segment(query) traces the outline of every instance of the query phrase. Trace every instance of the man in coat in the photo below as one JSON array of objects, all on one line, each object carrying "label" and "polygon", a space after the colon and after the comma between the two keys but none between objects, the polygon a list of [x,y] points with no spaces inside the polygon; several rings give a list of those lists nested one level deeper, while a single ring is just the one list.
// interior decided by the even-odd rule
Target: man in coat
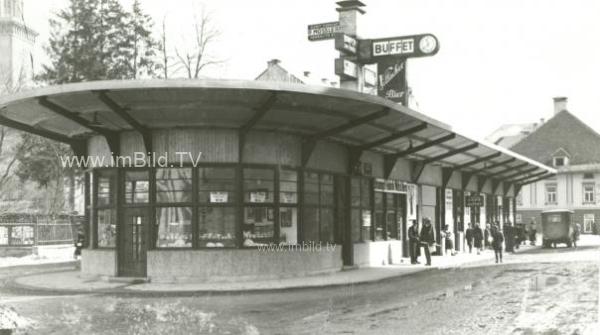
[{"label": "man in coat", "polygon": [[502,232],[497,225],[494,225],[491,229],[492,242],[492,246],[494,250],[496,263],[502,263],[502,248],[504,240],[504,237]]},{"label": "man in coat", "polygon": [[474,236],[474,230],[471,223],[469,223],[466,232],[465,238],[469,249],[469,253],[473,252],[472,251]]},{"label": "man in coat", "polygon": [[530,245],[535,246],[537,237],[536,221],[532,218],[529,229],[529,235]]},{"label": "man in coat", "polygon": [[408,228],[409,248],[410,256],[411,260],[411,264],[419,264],[418,259],[417,261],[419,246],[420,245],[419,238],[418,225],[416,220],[412,220],[412,225]]},{"label": "man in coat", "polygon": [[480,228],[478,223],[475,224],[474,233],[474,247],[476,248],[477,252],[478,256],[482,250],[482,244],[484,236],[483,233],[482,229]]},{"label": "man in coat", "polygon": [[426,265],[429,266],[431,265],[430,247],[435,244],[435,239],[433,229],[431,222],[431,219],[427,217],[423,219],[423,226],[420,232],[420,236],[419,238],[421,245],[424,249],[427,262]]}]

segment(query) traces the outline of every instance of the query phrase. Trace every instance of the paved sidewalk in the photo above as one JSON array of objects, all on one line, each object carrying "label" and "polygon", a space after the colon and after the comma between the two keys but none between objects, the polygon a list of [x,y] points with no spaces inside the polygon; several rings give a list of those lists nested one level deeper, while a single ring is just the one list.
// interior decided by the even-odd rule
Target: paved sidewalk
[{"label": "paved sidewalk", "polygon": [[405,264],[363,268],[341,271],[328,274],[311,276],[264,280],[237,282],[164,283],[147,283],[135,284],[109,281],[105,278],[84,276],[78,271],[68,271],[40,274],[16,278],[13,282],[14,286],[30,290],[60,293],[135,293],[139,294],[150,293],[170,293],[237,292],[266,291],[292,289],[325,287],[375,282],[429,270],[466,266],[493,264],[494,255],[492,251],[484,251],[481,255],[460,253],[455,256],[432,256],[433,267]]}]

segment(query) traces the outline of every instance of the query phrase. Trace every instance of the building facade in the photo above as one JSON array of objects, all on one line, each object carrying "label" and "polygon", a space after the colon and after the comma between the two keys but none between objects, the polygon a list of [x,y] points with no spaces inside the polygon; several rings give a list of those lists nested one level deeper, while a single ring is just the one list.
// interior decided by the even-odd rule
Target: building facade
[{"label": "building facade", "polygon": [[[400,264],[408,257],[407,222],[431,217],[437,241],[443,246],[440,229],[447,224],[461,242],[466,222],[514,221],[515,190],[524,184],[554,173],[554,169],[492,144],[478,142],[455,132],[447,125],[382,98],[336,88],[256,81],[174,80],[90,82],[43,88],[0,99],[2,124],[70,144],[77,155],[94,158],[86,173],[86,215],[89,220],[89,247],[83,251],[82,271],[89,275],[147,277],[154,281],[225,280],[289,277],[336,271],[346,267]],[[492,176],[511,171],[502,181]]]},{"label": "building facade", "polygon": [[567,98],[554,98],[554,114],[552,118],[536,127],[531,133],[509,148],[514,151],[544,164],[555,167],[557,171],[556,176],[538,182],[523,186],[517,200],[517,223],[528,223],[535,222],[541,231],[541,211],[555,209],[569,209],[574,211],[574,221],[582,226],[582,233],[593,234],[600,234],[600,202],[598,198],[600,194],[600,135],[567,110]]}]

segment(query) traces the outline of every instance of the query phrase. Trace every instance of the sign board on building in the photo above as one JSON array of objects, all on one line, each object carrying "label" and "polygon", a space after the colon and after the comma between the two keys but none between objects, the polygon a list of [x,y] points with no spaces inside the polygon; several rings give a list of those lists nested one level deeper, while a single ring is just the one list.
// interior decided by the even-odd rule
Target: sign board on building
[{"label": "sign board on building", "polygon": [[377,65],[378,69],[378,96],[380,96],[391,100],[397,103],[400,103],[407,107],[408,103],[408,86],[406,78],[406,59],[401,58],[399,59],[387,59],[379,61]]},{"label": "sign board on building", "polygon": [[401,36],[367,40],[360,40],[358,51],[358,59],[365,63],[373,63],[382,58],[389,57],[399,57],[403,58],[422,57],[435,55],[439,49],[439,43],[436,37],[431,34]]},{"label": "sign board on building", "polygon": [[262,203],[266,202],[267,196],[267,192],[265,191],[253,191],[255,192],[250,192],[250,202],[253,203]]},{"label": "sign board on building", "polygon": [[484,201],[483,196],[479,195],[470,195],[466,197],[465,206],[468,207],[483,207]]},{"label": "sign board on building", "polygon": [[343,78],[358,78],[358,72],[360,67],[355,63],[347,59],[343,58],[336,58],[335,61],[335,74]]},{"label": "sign board on building", "polygon": [[313,41],[317,41],[331,39],[335,39],[335,34],[341,32],[341,26],[339,22],[335,21],[336,22],[331,22],[316,24],[308,25],[308,40]]},{"label": "sign board on building", "polygon": [[363,74],[364,82],[366,86],[370,86],[372,87],[377,86],[377,73],[374,71],[366,67],[363,67]]},{"label": "sign board on building", "polygon": [[394,193],[400,193],[404,194],[408,192],[409,185],[405,182],[397,180],[386,179],[376,178],[374,185],[374,190],[379,192]]},{"label": "sign board on building", "polygon": [[335,49],[349,55],[355,55],[357,51],[358,45],[358,40],[351,36],[341,33],[335,34]]},{"label": "sign board on building", "polygon": [[227,203],[228,201],[228,192],[210,192],[210,202],[213,203]]}]

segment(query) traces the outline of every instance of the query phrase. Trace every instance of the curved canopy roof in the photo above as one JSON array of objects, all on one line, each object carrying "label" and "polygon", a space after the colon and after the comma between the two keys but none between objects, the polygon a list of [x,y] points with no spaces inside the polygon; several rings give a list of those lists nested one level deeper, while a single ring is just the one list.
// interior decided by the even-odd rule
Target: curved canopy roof
[{"label": "curved canopy roof", "polygon": [[221,127],[244,130],[253,129],[290,132],[304,136],[309,140],[328,138],[350,146],[358,151],[371,150],[385,153],[387,167],[401,157],[417,160],[425,164],[438,164],[448,168],[521,184],[548,177],[556,173],[554,169],[498,146],[478,141],[457,133],[448,125],[380,97],[329,87],[318,87],[294,84],[250,81],[214,80],[100,81],[45,87],[0,98],[0,124],[72,144],[94,134],[110,135],[120,131],[199,126]]}]

